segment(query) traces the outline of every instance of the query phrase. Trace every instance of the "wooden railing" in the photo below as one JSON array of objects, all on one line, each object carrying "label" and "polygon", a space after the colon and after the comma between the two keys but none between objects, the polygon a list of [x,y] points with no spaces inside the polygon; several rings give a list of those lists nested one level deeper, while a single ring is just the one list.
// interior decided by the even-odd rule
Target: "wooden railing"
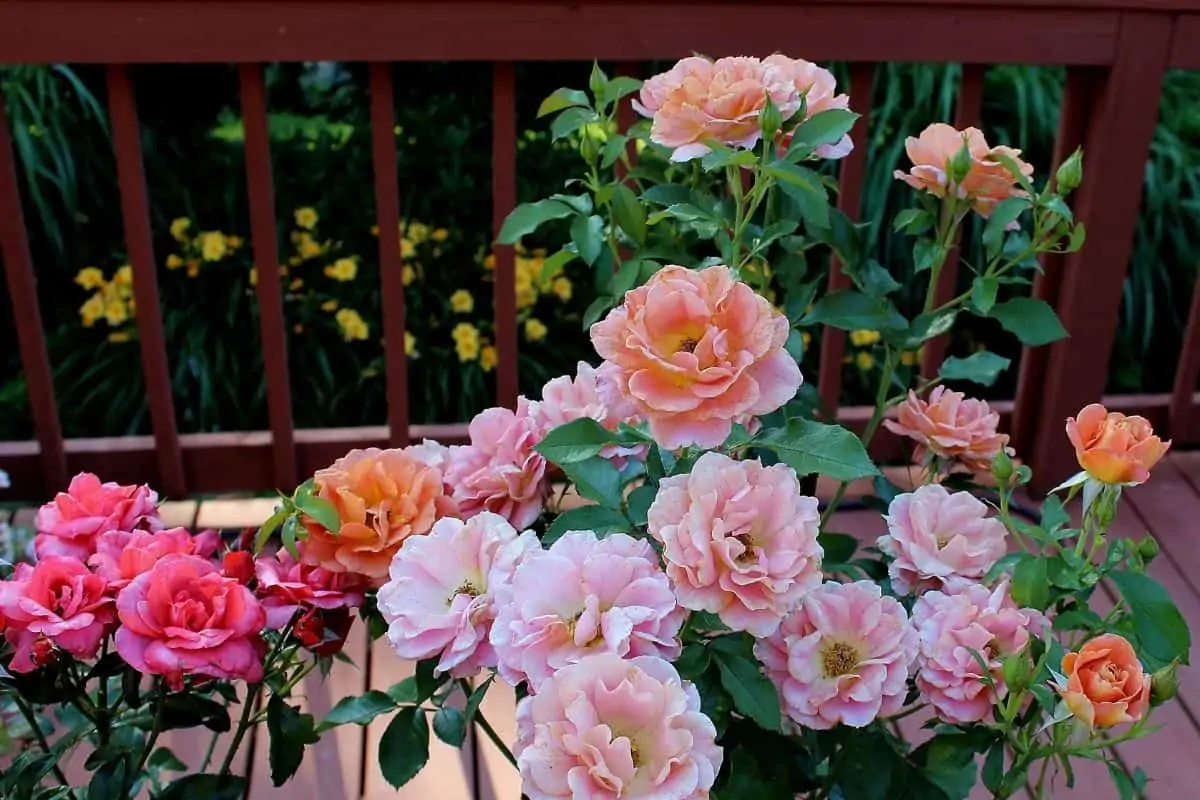
[{"label": "wooden railing", "polygon": [[[630,0],[377,2],[354,0],[0,0],[0,63],[106,63],[109,104],[127,246],[139,312],[136,317],[153,436],[65,440],[60,426],[8,127],[0,97],[0,242],[37,441],[0,443],[0,466],[12,475],[10,495],[35,500],[64,485],[69,474],[86,468],[118,481],[150,481],[171,497],[198,492],[287,488],[353,446],[398,445],[422,436],[461,440],[464,426],[410,426],[405,349],[386,347],[387,426],[296,431],[293,422],[280,285],[268,279],[257,283],[270,431],[179,435],[174,412],[158,294],[137,109],[128,64],[205,62],[238,63],[254,260],[259,264],[278,264],[278,242],[262,63],[279,61],[370,61],[370,109],[385,341],[403,342],[405,314],[396,219],[399,211],[391,63],[396,61],[467,60],[493,62],[493,219],[496,229],[516,200],[515,60],[606,60],[629,64],[702,52],[712,55],[787,53],[812,59],[852,62],[850,94],[863,117],[853,134],[863,143],[876,64],[888,61],[963,62],[955,123],[978,125],[987,64],[1065,64],[1068,77],[1055,151],[1056,162],[1082,143],[1087,157],[1087,179],[1073,206],[1089,235],[1082,252],[1046,262],[1033,291],[1056,306],[1071,337],[1044,349],[1023,352],[1015,401],[999,404],[1018,451],[1034,466],[1043,487],[1067,474],[1074,462],[1062,435],[1063,419],[1102,395],[1164,72],[1170,68],[1200,69],[1200,0],[814,0],[799,2]],[[1195,415],[1200,364],[1200,292],[1193,303],[1172,395],[1108,398],[1111,406],[1146,414],[1180,443],[1200,441]],[[498,403],[512,405],[518,395],[514,251],[496,247],[495,292]],[[845,335],[831,328],[823,338],[818,384],[826,405],[837,409]],[[859,211],[867,147],[859,147],[842,163],[840,208],[855,217]],[[929,347],[922,369],[935,372],[946,343]],[[866,421],[861,409],[847,408],[838,416],[852,426]],[[942,294],[954,290],[954,264],[943,271]],[[846,278],[834,270],[829,285],[843,286]]]}]

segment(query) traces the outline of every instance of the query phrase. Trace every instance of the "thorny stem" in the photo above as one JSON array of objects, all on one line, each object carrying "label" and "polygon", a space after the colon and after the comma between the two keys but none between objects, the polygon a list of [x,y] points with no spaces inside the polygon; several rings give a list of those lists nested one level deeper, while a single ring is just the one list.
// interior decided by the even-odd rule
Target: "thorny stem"
[{"label": "thorny stem", "polygon": [[138,774],[147,762],[153,750],[161,731],[163,707],[165,703],[165,693],[160,680],[157,688],[152,726],[138,764],[134,774]]},{"label": "thorny stem", "polygon": [[224,775],[228,774],[237,751],[249,727],[250,719],[253,714],[263,687],[262,682],[251,686],[244,703],[242,714],[236,732],[220,768],[219,774]]},{"label": "thorny stem", "polygon": [[[53,755],[53,751],[39,725],[32,709],[18,694],[13,694],[13,699],[41,747],[47,753]],[[66,787],[70,786],[69,782],[56,761],[52,769],[60,784]]]},{"label": "thorny stem", "polygon": [[474,717],[474,721],[484,732],[500,752],[513,767],[517,768],[517,761],[512,751],[503,741],[485,717],[481,711],[476,711]]}]

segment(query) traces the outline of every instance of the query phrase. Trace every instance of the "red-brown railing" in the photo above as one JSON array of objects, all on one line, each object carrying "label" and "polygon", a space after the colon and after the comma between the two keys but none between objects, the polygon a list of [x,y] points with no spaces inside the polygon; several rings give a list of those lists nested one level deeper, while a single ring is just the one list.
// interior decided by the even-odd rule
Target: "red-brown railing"
[{"label": "red-brown railing", "polygon": [[[1073,206],[1090,234],[1083,252],[1047,261],[1033,292],[1055,305],[1072,336],[1045,349],[1023,352],[1015,401],[999,404],[1018,450],[1035,467],[1043,487],[1065,475],[1073,463],[1060,429],[1065,418],[1103,391],[1163,76],[1167,68],[1200,68],[1200,0],[846,0],[706,2],[576,0],[571,3],[501,0],[419,2],[272,0],[0,0],[0,63],[105,63],[124,224],[138,307],[137,321],[153,436],[63,440],[10,141],[0,97],[0,241],[37,441],[0,443],[0,467],[12,474],[12,496],[36,499],[65,484],[69,473],[90,469],[118,481],[150,481],[174,497],[196,492],[285,488],[354,446],[397,445],[417,437],[462,438],[463,426],[409,425],[401,268],[395,219],[399,218],[391,65],[393,61],[469,60],[493,62],[493,221],[496,229],[516,200],[515,60],[608,60],[628,64],[703,52],[713,55],[782,51],[813,59],[851,62],[851,94],[862,117],[854,134],[863,142],[876,63],[890,61],[961,62],[965,66],[955,116],[959,126],[979,122],[986,66],[999,63],[1066,64],[1068,79],[1055,150],[1056,162],[1081,143],[1087,152],[1087,179]],[[370,61],[371,122],[384,315],[387,426],[296,431],[293,424],[280,286],[274,279],[257,281],[270,431],[179,435],[174,414],[156,279],[136,104],[127,64],[215,62],[239,64],[253,252],[260,266],[279,263],[262,63],[312,60]],[[1108,398],[1111,405],[1147,414],[1180,443],[1200,440],[1195,418],[1200,374],[1200,292],[1193,302],[1173,394]],[[511,406],[517,395],[517,341],[512,248],[499,247],[494,271],[498,401]],[[845,335],[831,328],[823,338],[818,383],[825,403],[837,409]],[[858,147],[842,164],[840,207],[853,217],[859,210],[867,147]],[[932,374],[946,351],[942,340],[929,347],[922,368]],[[852,425],[866,422],[862,409],[846,408],[838,417]],[[956,269],[944,269],[942,293],[953,291]],[[830,287],[846,283],[835,267]]]}]

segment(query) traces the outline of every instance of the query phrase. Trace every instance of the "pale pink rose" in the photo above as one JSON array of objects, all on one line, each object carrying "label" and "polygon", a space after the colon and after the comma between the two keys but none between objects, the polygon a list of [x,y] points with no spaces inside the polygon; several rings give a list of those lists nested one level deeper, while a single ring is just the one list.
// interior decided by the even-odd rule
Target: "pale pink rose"
[{"label": "pale pink rose", "polygon": [[681,162],[700,157],[711,151],[708,141],[715,140],[731,147],[752,148],[762,136],[760,116],[768,95],[786,118],[799,107],[799,94],[791,82],[755,57],[726,57],[709,64],[706,59],[692,57],[681,62],[668,72],[650,79],[644,84],[639,101],[634,103],[635,111],[652,118],[651,140],[673,150],[671,160]]},{"label": "pale pink rose", "polygon": [[539,439],[527,399],[520,397],[517,412],[504,408],[490,408],[476,415],[469,427],[470,445],[450,447],[445,479],[465,519],[486,510],[504,517],[517,529],[525,528],[536,521],[542,510],[548,489],[545,459],[533,449]]},{"label": "pale pink rose", "polygon": [[401,658],[417,660],[438,657],[437,671],[456,677],[470,677],[483,668],[496,666],[496,655],[488,637],[497,612],[496,593],[510,582],[517,564],[531,551],[540,551],[540,545],[532,531],[519,535],[505,518],[485,511],[467,520],[443,519],[438,522],[428,536],[413,540],[400,549],[390,567],[390,579],[378,592],[378,608],[389,625],[388,640]]},{"label": "pale pink rose", "polygon": [[[545,384],[540,401],[530,403],[530,415],[539,440],[555,428],[581,418],[590,418],[610,431],[616,431],[622,423],[637,424],[636,411],[617,391],[610,371],[600,371],[580,360],[574,380],[569,375],[555,378]],[[647,450],[646,446],[625,447],[612,445],[601,450],[601,455],[622,467],[629,457],[641,458]]]},{"label": "pale pink rose", "polygon": [[785,619],[777,632],[755,644],[753,651],[780,692],[784,711],[800,727],[827,729],[839,724],[863,728],[878,717],[895,714],[903,705],[909,668],[917,654],[917,636],[898,600],[882,596],[880,587],[869,580],[845,584],[828,582],[805,596],[799,608]]},{"label": "pale pink rose", "polygon": [[[838,109],[849,110],[849,96],[836,92],[836,79],[831,71],[803,59],[792,59],[781,54],[773,54],[763,61],[768,70],[794,86],[798,94],[805,98],[805,120],[821,112]],[[829,159],[841,159],[853,151],[853,142],[847,133],[837,142],[819,147],[815,152],[818,157]],[[790,132],[780,140],[779,147],[785,152],[793,137]]]},{"label": "pale pink rose", "polygon": [[150,571],[137,577],[118,594],[116,602],[121,625],[115,636],[116,649],[124,660],[140,673],[164,676],[171,687],[181,689],[185,675],[197,675],[259,682],[263,675],[261,634],[266,622],[265,612],[250,590],[232,578],[224,577],[215,563],[196,556],[168,555],[156,562]]},{"label": "pale pink rose", "polygon": [[278,630],[283,628],[300,609],[315,608],[325,610],[360,607],[372,582],[364,576],[354,572],[333,572],[322,567],[305,562],[303,557],[307,542],[299,542],[300,562],[282,548],[272,556],[262,554],[254,561],[254,574],[257,579],[256,592],[265,611],[267,627]]},{"label": "pale pink rose", "polygon": [[966,397],[963,393],[948,390],[943,386],[937,386],[931,392],[928,400],[921,399],[915,392],[910,391],[908,398],[897,407],[897,420],[885,420],[884,424],[891,432],[911,438],[918,443],[915,456],[920,461],[929,453],[944,459],[955,460],[974,472],[989,470],[993,460],[1002,450],[1012,455],[1012,449],[1007,447],[1009,435],[997,433],[1000,417],[985,401]]},{"label": "pale pink rose", "polygon": [[448,464],[450,448],[434,440],[424,439],[420,444],[412,445],[405,448],[405,452],[419,462],[427,466],[444,472]]},{"label": "pale pink rose", "polygon": [[599,540],[594,532],[578,531],[566,533],[547,550],[530,551],[517,567],[511,583],[496,594],[497,616],[491,630],[491,641],[498,655],[500,676],[513,685],[526,679],[534,692],[557,671],[591,654],[606,652],[625,658],[650,655],[673,659],[682,651],[677,637],[686,613],[677,606],[668,581],[649,542],[618,533]]},{"label": "pale pink rose", "polygon": [[112,482],[102,483],[93,473],[79,473],[71,481],[67,492],[61,492],[39,509],[35,522],[36,529],[35,548],[38,559],[51,555],[62,555],[84,560],[94,552],[96,537],[109,530],[158,530],[163,526],[157,515],[157,494],[147,486],[123,486]]},{"label": "pale pink rose", "polygon": [[757,460],[736,461],[715,451],[703,454],[688,474],[664,478],[648,511],[648,532],[663,545],[663,558],[679,603],[685,608],[716,613],[728,627],[762,637],[775,631],[784,617],[798,605],[804,595],[820,585],[822,549],[817,540],[820,519],[817,499],[803,496],[793,469],[783,464],[765,467]]},{"label": "pale pink rose", "polygon": [[696,272],[680,266],[668,266],[654,274],[646,284],[627,293],[623,303],[590,328],[591,339],[599,355],[607,361],[618,390],[649,423],[651,433],[660,445],[671,450],[693,443],[708,449],[721,445],[736,423],[749,424],[753,417],[774,411],[796,395],[802,380],[798,364],[784,349],[790,328],[786,317],[748,286],[738,281],[726,266],[713,266]]},{"label": "pale pink rose", "polygon": [[877,540],[878,547],[893,559],[889,565],[889,574],[897,593],[908,594],[938,588],[951,578],[980,579],[1006,552],[1006,529],[998,519],[987,517],[989,507],[966,491],[951,493],[941,485],[930,484],[918,488],[915,492],[898,495],[891,503],[885,518],[889,533]]},{"label": "pale pink rose", "polygon": [[95,657],[103,638],[116,619],[112,599],[107,593],[104,578],[89,571],[82,561],[72,557],[47,555],[34,566],[19,565],[11,580],[0,582],[0,619],[5,621],[5,637],[15,650],[8,668],[14,672],[31,672],[40,665],[34,655],[35,644],[42,639],[80,659]]},{"label": "pale pink rose", "polygon": [[161,558],[170,554],[177,554],[209,556],[213,553],[208,548],[208,538],[194,537],[184,528],[178,527],[155,532],[114,530],[103,533],[96,538],[96,552],[88,558],[88,565],[108,582],[108,592],[114,594],[125,586],[134,578],[147,571]]},{"label": "pale pink rose", "polygon": [[[920,596],[913,607],[912,620],[919,642],[917,685],[941,718],[951,723],[968,724],[990,718],[993,706],[1008,694],[1002,670],[1003,658],[1022,652],[1032,638],[1046,631],[1047,621],[1037,610],[1018,608],[1011,598],[1006,580],[991,590],[981,584],[957,580],[942,590],[929,591]],[[987,664],[990,687],[980,662],[972,651]]]},{"label": "pale pink rose", "polygon": [[614,654],[601,652],[560,670],[537,693],[522,700],[517,707],[517,740],[514,750],[522,780],[522,793],[531,800],[700,800],[708,797],[724,760],[713,723],[702,713],[699,694],[691,683],[682,681],[670,662],[650,656],[624,660]]}]

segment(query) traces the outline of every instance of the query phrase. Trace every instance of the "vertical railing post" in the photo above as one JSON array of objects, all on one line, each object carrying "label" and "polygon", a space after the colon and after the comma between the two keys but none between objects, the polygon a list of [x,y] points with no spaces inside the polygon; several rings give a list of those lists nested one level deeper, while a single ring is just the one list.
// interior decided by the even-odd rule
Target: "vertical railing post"
[{"label": "vertical railing post", "polygon": [[[497,236],[506,217],[516,204],[516,106],[514,65],[510,62],[496,62],[493,66],[492,198],[493,212],[493,237]],[[515,256],[513,246],[495,244],[494,291],[495,335],[498,357],[497,380],[497,405],[515,408],[519,391],[515,281]]]}]

